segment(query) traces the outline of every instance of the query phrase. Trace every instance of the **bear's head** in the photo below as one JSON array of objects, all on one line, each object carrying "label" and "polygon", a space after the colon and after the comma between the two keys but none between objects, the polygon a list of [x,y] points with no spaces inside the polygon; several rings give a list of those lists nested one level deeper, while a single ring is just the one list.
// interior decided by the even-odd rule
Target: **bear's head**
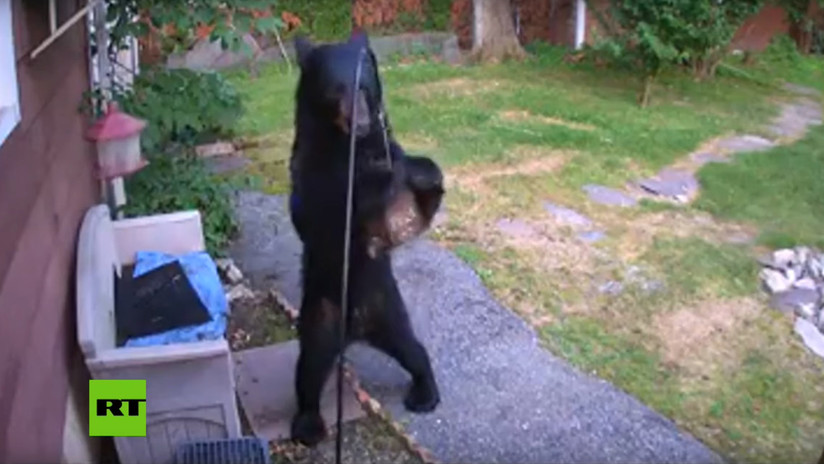
[{"label": "bear's head", "polygon": [[[379,115],[383,97],[376,59],[369,46],[368,37],[362,33],[355,33],[347,42],[316,44],[301,36],[295,39],[296,53],[301,72],[297,90],[298,111],[305,111],[314,120],[327,122],[342,134],[348,135],[353,126],[358,137],[363,137],[380,129]],[[354,79],[359,61],[361,66],[359,87],[354,89]],[[356,108],[353,122],[353,107]]]}]

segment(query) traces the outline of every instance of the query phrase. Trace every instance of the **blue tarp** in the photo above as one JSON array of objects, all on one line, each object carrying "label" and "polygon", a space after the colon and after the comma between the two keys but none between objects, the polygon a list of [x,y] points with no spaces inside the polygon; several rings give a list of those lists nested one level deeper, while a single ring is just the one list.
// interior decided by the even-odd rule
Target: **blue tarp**
[{"label": "blue tarp", "polygon": [[225,335],[229,306],[214,262],[207,252],[194,252],[180,256],[176,256],[158,252],[146,251],[136,253],[136,260],[133,276],[137,277],[174,260],[178,260],[196,292],[213,320],[203,324],[176,329],[146,336],[128,339],[124,345],[128,347],[140,347],[221,339]]}]

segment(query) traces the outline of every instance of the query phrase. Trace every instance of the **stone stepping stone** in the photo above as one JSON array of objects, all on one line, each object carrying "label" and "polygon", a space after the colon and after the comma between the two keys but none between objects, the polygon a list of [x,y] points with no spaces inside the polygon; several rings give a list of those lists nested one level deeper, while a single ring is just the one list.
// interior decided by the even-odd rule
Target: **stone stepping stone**
[{"label": "stone stepping stone", "polygon": [[640,187],[647,191],[660,196],[671,197],[681,200],[685,200],[691,197],[697,193],[700,185],[691,172],[682,170],[670,169],[663,169],[656,177],[643,180],[639,182]]},{"label": "stone stepping stone", "polygon": [[729,235],[725,237],[725,242],[735,245],[745,245],[754,243],[754,237],[746,233],[741,232],[739,233],[734,233]]},{"label": "stone stepping stone", "polygon": [[606,238],[606,234],[602,231],[598,230],[592,230],[588,231],[582,232],[578,234],[578,238],[585,242],[589,243],[593,243],[597,242]]},{"label": "stone stepping stone", "polygon": [[811,100],[806,99],[783,106],[781,114],[775,119],[769,127],[770,132],[778,136],[789,137],[801,135],[806,131],[809,126],[818,125],[822,124],[822,113],[820,105]]},{"label": "stone stepping stone", "polygon": [[599,293],[610,295],[617,295],[623,292],[625,286],[621,282],[615,281],[607,281],[599,286],[598,289]]},{"label": "stone stepping stone", "polygon": [[691,153],[690,157],[692,161],[700,166],[711,163],[729,163],[732,161],[728,158],[714,153],[708,152],[696,152],[692,154]]},{"label": "stone stepping stone", "polygon": [[589,184],[583,186],[583,190],[587,193],[590,200],[606,206],[629,207],[633,207],[637,205],[637,200],[626,194],[618,190],[599,185]]},{"label": "stone stepping stone", "polygon": [[[291,422],[297,406],[294,388],[294,373],[299,351],[299,345],[297,339],[282,343],[240,351],[233,354],[236,377],[236,387],[241,406],[256,436],[270,441],[289,439]],[[335,424],[337,405],[337,397],[335,376],[330,374],[321,396],[321,414],[328,425]],[[358,401],[354,392],[348,382],[344,382],[343,418],[346,422],[366,416]]]},{"label": "stone stepping stone", "polygon": [[504,234],[514,238],[528,238],[536,236],[537,232],[533,226],[522,220],[516,218],[512,219],[505,218],[497,221],[496,226],[498,230]]},{"label": "stone stepping stone", "polygon": [[203,159],[207,168],[212,174],[226,174],[243,170],[252,163],[250,160],[242,156],[234,155],[219,155]]},{"label": "stone stepping stone", "polygon": [[790,83],[784,83],[784,89],[789,91],[801,95],[813,97],[821,97],[821,92],[814,88],[809,87],[801,85]]},{"label": "stone stepping stone", "polygon": [[764,151],[774,147],[776,144],[772,141],[760,136],[752,135],[739,135],[737,136],[732,136],[721,140],[718,144],[719,148],[733,153],[750,152]]},{"label": "stone stepping stone", "polygon": [[787,313],[799,312],[799,315],[811,317],[819,300],[819,295],[817,290],[806,288],[799,288],[793,287],[786,291],[774,294],[770,299],[770,303],[772,307]]},{"label": "stone stepping stone", "polygon": [[558,221],[566,225],[582,227],[588,227],[592,225],[592,221],[587,217],[573,209],[567,208],[547,201],[543,203],[544,209],[554,217]]}]

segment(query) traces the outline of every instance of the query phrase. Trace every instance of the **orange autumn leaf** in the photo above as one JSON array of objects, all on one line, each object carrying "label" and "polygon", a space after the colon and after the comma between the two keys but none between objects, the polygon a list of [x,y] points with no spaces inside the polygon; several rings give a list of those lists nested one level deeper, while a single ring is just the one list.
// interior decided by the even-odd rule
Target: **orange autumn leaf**
[{"label": "orange autumn leaf", "polygon": [[163,25],[161,30],[162,30],[163,35],[167,36],[171,36],[175,34],[176,32],[176,25],[173,23],[168,23],[164,25]]},{"label": "orange autumn leaf", "polygon": [[250,14],[254,17],[253,18],[257,19],[265,17],[270,17],[272,13],[269,9],[252,9]]},{"label": "orange autumn leaf", "polygon": [[199,23],[195,29],[195,34],[198,39],[204,39],[210,36],[215,27],[214,25],[205,24]]},{"label": "orange autumn leaf", "polygon": [[296,15],[292,13],[284,10],[281,14],[281,18],[285,24],[287,24],[289,28],[298,27],[302,24],[301,19]]}]

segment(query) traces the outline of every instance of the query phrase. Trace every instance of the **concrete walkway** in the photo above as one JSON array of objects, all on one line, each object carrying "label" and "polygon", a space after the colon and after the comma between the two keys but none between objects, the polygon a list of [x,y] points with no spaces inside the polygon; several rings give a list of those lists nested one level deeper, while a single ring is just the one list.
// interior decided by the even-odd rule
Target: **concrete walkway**
[{"label": "concrete walkway", "polygon": [[[348,353],[363,386],[406,427],[406,431],[443,463],[466,463],[699,463],[722,462],[719,457],[670,421],[607,382],[582,373],[540,347],[535,332],[513,312],[496,303],[473,271],[457,257],[427,240],[419,240],[396,252],[394,267],[416,331],[431,354],[443,401],[434,414],[414,415],[403,410],[402,399],[409,377],[389,359],[366,347],[354,346]],[[300,245],[290,223],[283,198],[256,193],[240,193],[237,202],[242,234],[231,254],[257,287],[275,286],[297,307],[300,299],[299,274]]]}]

